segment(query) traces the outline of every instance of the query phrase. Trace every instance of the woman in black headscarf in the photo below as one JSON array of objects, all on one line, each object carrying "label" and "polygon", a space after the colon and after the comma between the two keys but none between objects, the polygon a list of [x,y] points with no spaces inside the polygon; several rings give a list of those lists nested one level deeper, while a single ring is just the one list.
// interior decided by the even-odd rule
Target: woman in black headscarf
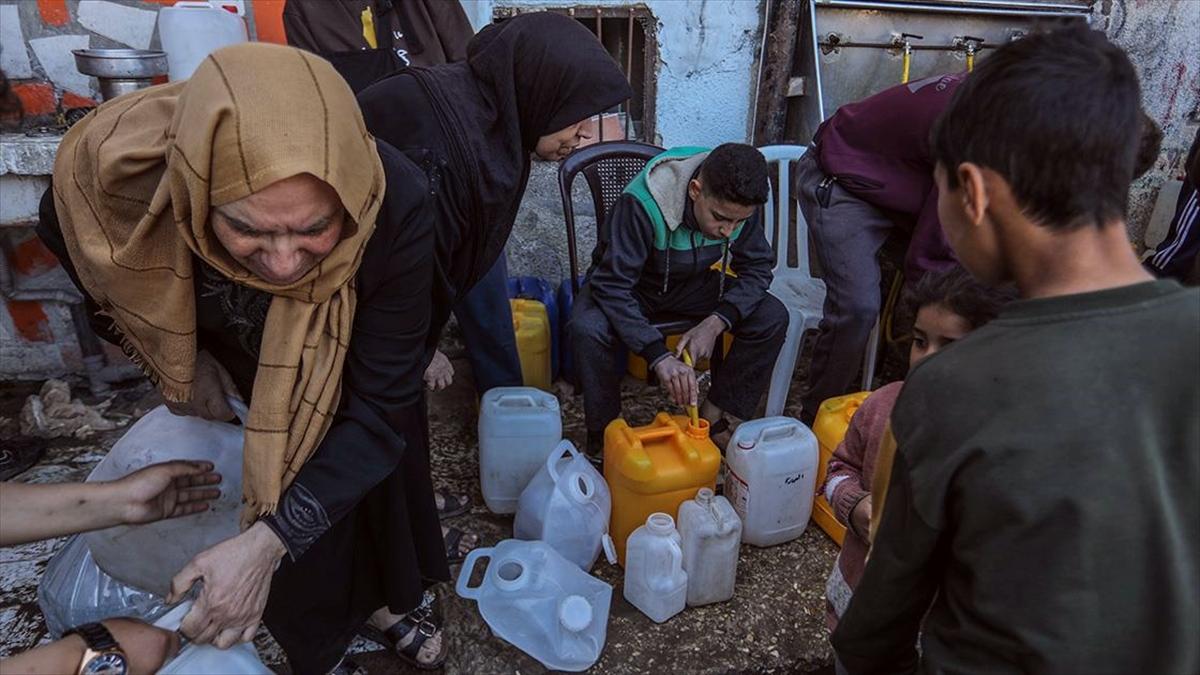
[{"label": "woman in black headscarf", "polygon": [[[617,64],[591,32],[568,16],[548,12],[523,15],[484,28],[469,44],[466,62],[403,70],[366,88],[358,96],[367,129],[378,138],[400,149],[426,170],[435,199],[436,241],[434,299],[427,347],[431,356],[452,308],[488,272],[503,252],[528,180],[532,153],[545,160],[563,160],[584,138],[581,123],[629,98],[633,92]],[[437,662],[438,640],[425,641],[411,620],[379,610],[370,622],[372,638],[386,640],[396,651],[422,663]],[[475,546],[474,536],[461,537],[463,550]]]}]

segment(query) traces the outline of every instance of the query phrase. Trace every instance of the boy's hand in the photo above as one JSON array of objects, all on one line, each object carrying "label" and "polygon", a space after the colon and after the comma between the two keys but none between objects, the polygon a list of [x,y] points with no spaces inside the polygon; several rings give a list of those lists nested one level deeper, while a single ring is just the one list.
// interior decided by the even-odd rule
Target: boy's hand
[{"label": "boy's hand", "polygon": [[205,461],[171,461],[145,467],[111,483],[111,490],[121,507],[120,518],[124,523],[131,524],[150,523],[158,520],[194,514],[207,510],[210,502],[220,497],[220,489],[212,487],[221,481],[221,476],[213,471],[213,463]]},{"label": "boy's hand", "polygon": [[716,315],[710,315],[683,335],[675,351],[676,357],[681,357],[685,348],[689,352],[695,364],[710,358],[717,340],[726,328],[724,321]]},{"label": "boy's hand", "polygon": [[673,402],[680,406],[698,406],[698,385],[695,370],[671,354],[659,360],[654,367],[655,373],[664,387],[669,393]]},{"label": "boy's hand", "polygon": [[850,516],[854,531],[865,539],[868,537],[872,512],[872,500],[869,494],[856,504]]}]

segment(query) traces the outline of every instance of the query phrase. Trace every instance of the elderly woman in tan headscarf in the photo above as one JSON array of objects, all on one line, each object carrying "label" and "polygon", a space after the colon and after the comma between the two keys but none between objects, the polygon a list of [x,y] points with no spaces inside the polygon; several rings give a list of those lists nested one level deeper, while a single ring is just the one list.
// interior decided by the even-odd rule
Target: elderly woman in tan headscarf
[{"label": "elderly woman in tan headscarf", "polygon": [[437,666],[446,653],[428,584],[450,578],[430,479],[422,375],[428,361],[435,258],[427,175],[399,152],[368,134],[350,89],[326,61],[293,48],[249,43],[223,49],[208,57],[190,80],[146,89],[104,104],[72,128],[59,147],[51,199],[44,199],[40,233],[83,291],[100,336],[119,344],[156,384],[175,413],[232,419],[226,396],[242,397],[250,404],[245,426],[243,533],[198,555],[175,579],[172,601],[203,580],[197,599],[181,629],[187,638],[224,647],[251,639],[263,617],[297,673],[323,673],[339,668],[347,645],[368,617],[409,649],[400,652],[422,667]]}]

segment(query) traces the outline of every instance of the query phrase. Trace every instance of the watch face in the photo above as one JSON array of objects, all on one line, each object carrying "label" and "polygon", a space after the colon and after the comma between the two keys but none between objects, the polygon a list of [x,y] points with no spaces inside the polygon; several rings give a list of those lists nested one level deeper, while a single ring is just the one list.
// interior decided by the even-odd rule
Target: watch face
[{"label": "watch face", "polygon": [[125,657],[122,654],[114,652],[109,652],[100,654],[92,658],[81,671],[82,675],[127,675],[127,666]]}]

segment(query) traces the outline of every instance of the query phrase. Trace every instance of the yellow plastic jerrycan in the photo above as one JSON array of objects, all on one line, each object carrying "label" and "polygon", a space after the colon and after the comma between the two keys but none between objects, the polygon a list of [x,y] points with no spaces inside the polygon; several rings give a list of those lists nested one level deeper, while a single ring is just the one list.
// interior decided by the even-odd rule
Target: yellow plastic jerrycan
[{"label": "yellow plastic jerrycan", "polygon": [[[648,371],[646,361],[636,354],[630,353],[627,360],[627,372],[635,378],[645,381],[648,376]],[[665,341],[668,351],[673,353],[682,337],[680,334],[665,337]],[[723,354],[728,354],[733,342],[733,335],[727,331],[723,336]],[[696,371],[706,371],[710,368],[708,360],[702,360],[696,367]]]},{"label": "yellow plastic jerrycan", "polygon": [[627,539],[652,513],[661,512],[676,517],[680,503],[694,497],[701,486],[715,489],[715,481],[721,461],[720,450],[709,440],[709,423],[701,418],[698,427],[692,425],[688,416],[674,416],[660,411],[651,424],[640,427],[631,427],[621,418],[609,424],[605,432],[604,459],[604,475],[611,491],[612,503],[609,531],[615,545],[619,564],[623,565]]},{"label": "yellow plastic jerrycan", "polygon": [[512,311],[513,325],[524,385],[551,392],[551,336],[548,315],[545,305],[539,301],[524,299],[512,299],[510,302]]},{"label": "yellow plastic jerrycan", "polygon": [[864,400],[871,394],[870,390],[827,399],[820,405],[812,429],[818,440],[819,456],[816,494],[812,514],[812,520],[840,546],[844,539],[846,528],[836,520],[831,506],[824,495],[824,486],[829,463],[833,453],[845,437],[852,417]]}]

